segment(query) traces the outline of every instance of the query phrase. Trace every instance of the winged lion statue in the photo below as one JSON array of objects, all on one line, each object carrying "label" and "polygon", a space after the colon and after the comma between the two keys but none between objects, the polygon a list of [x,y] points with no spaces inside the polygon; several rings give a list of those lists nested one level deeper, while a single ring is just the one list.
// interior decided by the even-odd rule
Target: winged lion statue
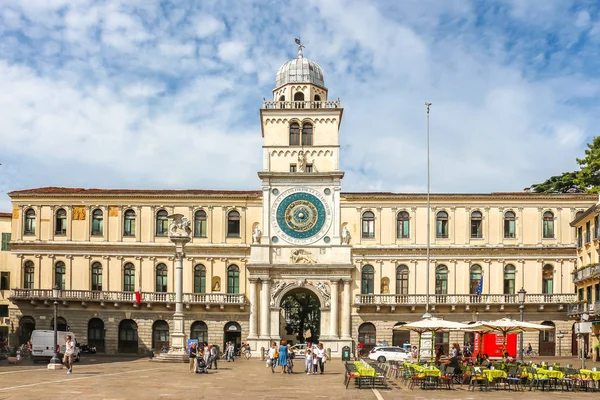
[{"label": "winged lion statue", "polygon": [[191,233],[191,221],[186,217],[182,214],[173,214],[166,217],[170,219],[169,232],[171,236],[189,236]]}]

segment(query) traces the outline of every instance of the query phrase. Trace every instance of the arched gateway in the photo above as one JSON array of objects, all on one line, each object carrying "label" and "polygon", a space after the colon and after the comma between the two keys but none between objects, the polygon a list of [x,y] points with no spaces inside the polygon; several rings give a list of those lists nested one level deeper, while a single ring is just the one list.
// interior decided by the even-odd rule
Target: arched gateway
[{"label": "arched gateway", "polygon": [[304,343],[308,341],[314,343],[318,343],[321,329],[320,325],[321,321],[321,304],[317,295],[312,291],[304,287],[299,287],[287,291],[282,297],[280,305],[280,337],[291,344]]}]

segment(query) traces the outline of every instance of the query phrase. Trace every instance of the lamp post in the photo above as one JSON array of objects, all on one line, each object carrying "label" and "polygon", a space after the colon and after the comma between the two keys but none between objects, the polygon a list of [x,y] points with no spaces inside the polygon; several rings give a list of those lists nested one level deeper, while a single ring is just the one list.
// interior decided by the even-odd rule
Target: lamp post
[{"label": "lamp post", "polygon": [[[430,108],[432,103],[425,102],[427,117],[427,226],[426,233],[427,231],[426,260],[426,308],[423,316],[424,320],[433,317],[429,311],[430,266],[430,238],[431,234],[430,229],[431,210],[430,201],[430,121]],[[431,345],[433,348],[433,337]]]},{"label": "lamp post", "polygon": [[583,323],[589,320],[589,314],[584,312],[581,316],[579,324],[579,331],[580,345],[581,365],[581,369],[585,369],[585,347],[584,338],[583,327]]},{"label": "lamp post", "polygon": [[[524,320],[524,306],[526,294],[526,290],[522,287],[518,292],[518,297],[520,317],[520,321],[523,322]],[[520,362],[523,363],[524,361],[524,353],[523,355],[524,349],[524,344],[523,331],[521,331],[520,334],[520,341],[519,354]]]},{"label": "lamp post", "polygon": [[57,319],[58,301],[61,293],[57,284],[52,290],[54,310],[54,345],[53,356],[50,361],[47,367],[49,369],[62,369],[63,366],[58,356],[58,346],[57,323]]},{"label": "lamp post", "polygon": [[562,339],[564,336],[564,332],[559,330],[556,336],[559,340],[559,356],[562,356],[562,349],[561,347]]}]

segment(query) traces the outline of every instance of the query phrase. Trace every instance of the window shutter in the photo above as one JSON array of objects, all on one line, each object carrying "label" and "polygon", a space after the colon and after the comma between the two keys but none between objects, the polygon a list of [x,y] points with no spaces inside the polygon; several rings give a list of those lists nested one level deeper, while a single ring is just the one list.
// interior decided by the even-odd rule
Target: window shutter
[{"label": "window shutter", "polygon": [[10,248],[9,243],[11,239],[11,233],[2,233],[1,249],[0,250],[3,251],[10,251]]}]

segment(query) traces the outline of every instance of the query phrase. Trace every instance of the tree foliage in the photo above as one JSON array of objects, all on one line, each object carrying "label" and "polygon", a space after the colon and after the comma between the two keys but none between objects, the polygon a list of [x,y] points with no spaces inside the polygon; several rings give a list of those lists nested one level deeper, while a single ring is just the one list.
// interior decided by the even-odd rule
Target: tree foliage
[{"label": "tree foliage", "polygon": [[311,340],[317,340],[319,335],[320,315],[320,304],[313,294],[304,292],[290,293],[282,302],[282,308],[287,311],[287,321],[286,330],[290,333],[296,334],[297,340],[301,343],[305,341],[304,334],[309,328],[311,332]]},{"label": "tree foliage", "polygon": [[584,157],[576,159],[580,167],[579,171],[567,172],[560,175],[550,177],[544,182],[532,185],[531,188],[534,192],[543,193],[581,193],[583,192],[596,193],[600,192],[600,136],[596,136],[592,142],[587,144]]}]

